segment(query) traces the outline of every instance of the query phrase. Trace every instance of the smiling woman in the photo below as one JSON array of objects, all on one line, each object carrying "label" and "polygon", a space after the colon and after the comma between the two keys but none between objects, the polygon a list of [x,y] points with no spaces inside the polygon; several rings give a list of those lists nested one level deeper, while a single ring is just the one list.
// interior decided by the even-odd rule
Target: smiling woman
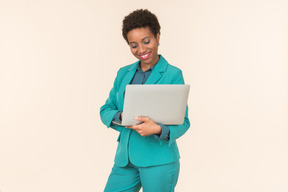
[{"label": "smiling woman", "polygon": [[188,107],[186,111],[184,123],[180,125],[165,125],[154,122],[151,118],[139,116],[134,118],[143,123],[138,125],[123,127],[113,123],[121,120],[123,108],[125,88],[127,84],[184,84],[182,71],[176,67],[169,64],[164,57],[158,54],[158,49],[160,38],[160,26],[157,17],[149,11],[140,9],[133,12],[124,18],[122,32],[124,38],[128,44],[132,53],[139,61],[121,68],[118,72],[113,87],[105,104],[101,107],[100,112],[101,119],[104,124],[120,132],[118,140],[119,141],[115,158],[115,163],[109,177],[104,191],[108,192],[119,191],[129,191],[138,192],[142,186],[144,192],[166,192],[174,191],[178,178],[180,165],[179,160],[180,157],[176,141],[180,137],[187,131],[190,126],[190,122],[188,118]]},{"label": "smiling woman", "polygon": [[146,28],[139,28],[131,30],[127,35],[128,43],[130,46],[131,51],[133,55],[141,61],[141,67],[143,71],[145,71],[152,67],[157,63],[159,59],[158,52],[158,47],[160,38],[160,34],[158,33],[156,37],[152,34],[150,28],[148,27],[144,27]]},{"label": "smiling woman", "polygon": [[146,71],[146,70],[154,66],[158,62],[159,58],[158,53],[158,49],[160,38],[160,25],[156,16],[147,10],[138,10],[133,12],[124,18],[123,23],[122,34],[124,38],[130,46],[130,50],[135,57],[140,60],[142,64],[140,67]]}]

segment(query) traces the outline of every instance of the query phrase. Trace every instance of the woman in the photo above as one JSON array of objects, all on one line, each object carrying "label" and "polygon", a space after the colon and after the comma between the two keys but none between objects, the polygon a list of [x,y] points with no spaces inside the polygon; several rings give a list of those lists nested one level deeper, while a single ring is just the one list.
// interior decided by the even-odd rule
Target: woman
[{"label": "woman", "polygon": [[139,125],[124,127],[113,124],[112,121],[121,121],[123,106],[125,88],[127,84],[184,84],[184,82],[181,70],[169,64],[162,56],[158,54],[158,49],[160,37],[160,26],[156,16],[149,11],[140,9],[133,12],[124,18],[123,22],[122,33],[124,38],[127,42],[133,55],[139,60],[130,65],[121,68],[118,72],[112,89],[106,102],[100,109],[100,114],[102,122],[107,126],[119,131],[118,144],[114,165],[109,177],[104,191],[108,192],[129,191],[139,191],[142,186],[144,192],[166,192],[174,191],[178,179],[179,171],[179,151],[176,143],[176,139],[182,136],[187,131],[190,126],[188,115],[188,108],[186,108],[185,119],[183,125],[164,125],[156,123],[148,117],[136,117],[137,120],[143,122]]}]

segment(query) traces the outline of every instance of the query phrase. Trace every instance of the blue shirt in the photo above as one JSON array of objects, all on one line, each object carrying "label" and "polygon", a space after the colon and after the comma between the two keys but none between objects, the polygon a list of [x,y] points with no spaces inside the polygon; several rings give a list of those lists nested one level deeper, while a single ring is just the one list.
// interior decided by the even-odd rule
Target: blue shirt
[{"label": "blue shirt", "polygon": [[[139,63],[136,69],[135,75],[130,83],[131,84],[144,84],[150,75],[152,71],[155,67],[155,65],[149,69],[144,72],[143,71],[140,66],[140,63]],[[153,135],[158,139],[169,140],[169,135],[170,131],[168,126],[164,125],[159,123],[159,124],[161,127],[161,135]],[[120,116],[122,111],[120,111],[116,113],[112,121],[120,122]]]}]

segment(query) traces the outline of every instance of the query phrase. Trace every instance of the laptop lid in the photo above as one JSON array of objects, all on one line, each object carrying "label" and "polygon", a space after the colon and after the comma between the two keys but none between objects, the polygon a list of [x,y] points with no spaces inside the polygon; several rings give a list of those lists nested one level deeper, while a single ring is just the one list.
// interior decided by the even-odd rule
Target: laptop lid
[{"label": "laptop lid", "polygon": [[[172,125],[183,124],[185,115],[188,98],[190,87],[190,85],[176,84],[130,84],[126,86],[123,110],[122,121],[120,125],[127,126],[142,123],[134,119],[137,116],[148,116],[157,123],[161,123],[167,125]],[[112,123],[118,124],[116,121]]]}]

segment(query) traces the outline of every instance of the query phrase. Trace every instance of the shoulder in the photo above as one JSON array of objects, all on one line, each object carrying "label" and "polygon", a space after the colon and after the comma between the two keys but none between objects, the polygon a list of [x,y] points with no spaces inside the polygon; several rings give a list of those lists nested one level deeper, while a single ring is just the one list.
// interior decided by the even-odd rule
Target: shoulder
[{"label": "shoulder", "polygon": [[169,64],[167,67],[167,72],[166,70],[165,76],[168,76],[166,77],[172,80],[172,82],[170,83],[175,84],[173,83],[178,84],[183,84],[184,82],[182,70],[175,66]]},{"label": "shoulder", "polygon": [[173,77],[172,76],[176,77],[174,76],[182,76],[182,70],[179,68],[175,66],[168,63],[167,65],[166,72],[165,71],[166,75]]},{"label": "shoulder", "polygon": [[170,64],[171,63],[166,62],[165,72],[163,69],[162,77],[163,81],[173,84],[183,84],[184,82],[183,74],[181,69],[175,66]]},{"label": "shoulder", "polygon": [[173,65],[169,64],[167,66],[167,71],[176,72],[181,72],[183,71],[179,68]]},{"label": "shoulder", "polygon": [[124,72],[124,74],[131,70],[132,70],[137,67],[138,62],[136,62],[122,67],[118,70],[117,74],[123,74]]},{"label": "shoulder", "polygon": [[161,55],[160,54],[160,58],[159,63],[160,65],[158,69],[160,72],[173,73],[180,73],[181,71],[182,70],[177,67],[171,64]]},{"label": "shoulder", "polygon": [[116,79],[116,81],[121,81],[132,69],[133,71],[133,69],[135,65],[135,63],[131,64],[130,64],[120,68],[117,72]]}]

